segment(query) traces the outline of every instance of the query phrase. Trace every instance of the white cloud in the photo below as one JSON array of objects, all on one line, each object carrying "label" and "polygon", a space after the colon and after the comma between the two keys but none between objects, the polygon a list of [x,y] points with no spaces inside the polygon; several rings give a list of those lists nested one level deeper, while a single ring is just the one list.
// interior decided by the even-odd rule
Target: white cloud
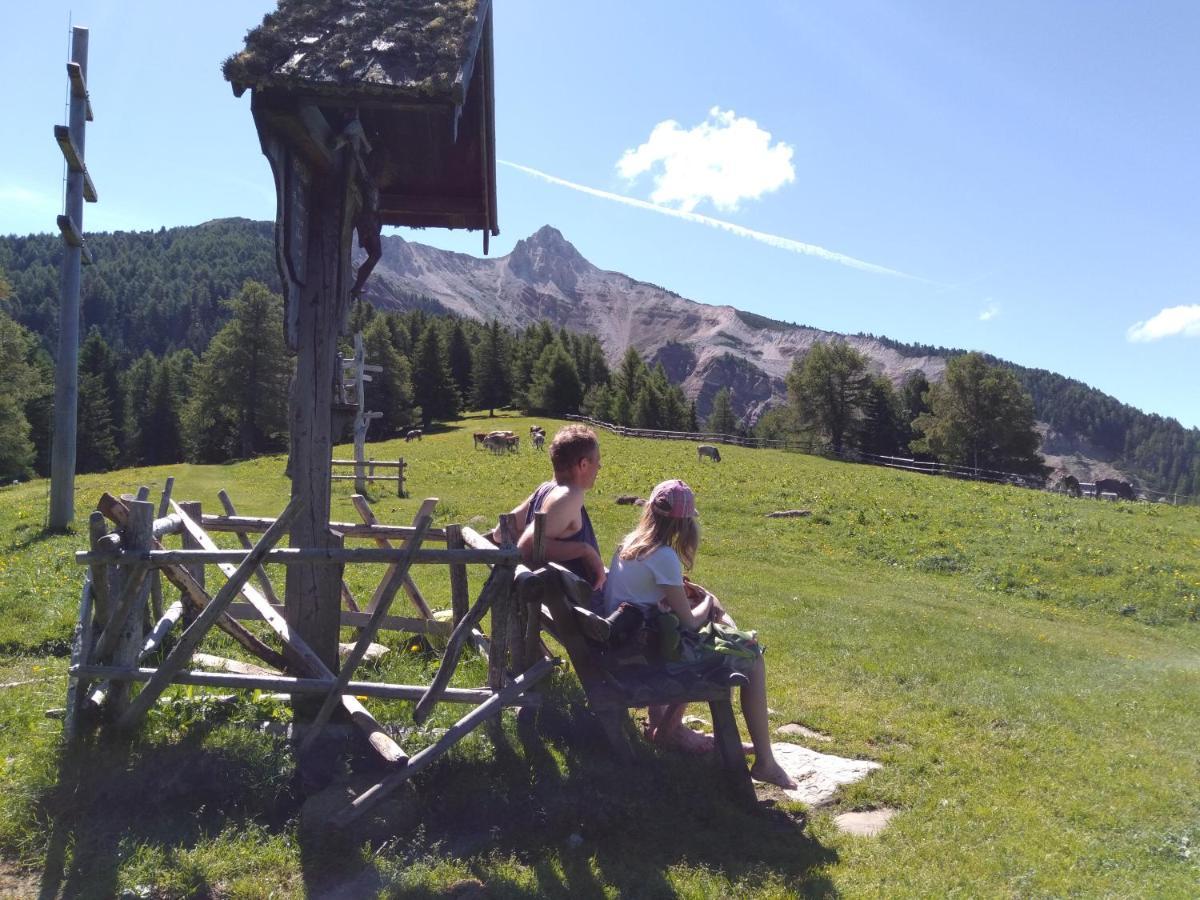
[{"label": "white cloud", "polygon": [[999,315],[1000,310],[997,304],[989,302],[985,309],[979,313],[979,321],[990,321]]},{"label": "white cloud", "polygon": [[733,223],[696,213],[665,206],[571,182],[520,164],[498,159],[500,164],[526,173],[552,184],[559,185],[592,196],[704,225],[788,251],[811,256],[864,271],[919,281],[925,280],[896,270],[861,260],[815,245],[776,235],[755,230]]},{"label": "white cloud", "polygon": [[666,120],[655,126],[646,142],[625,152],[617,164],[617,171],[627,180],[651,172],[654,184],[650,199],[657,204],[672,205],[689,212],[705,200],[710,200],[719,211],[735,211],[742,200],[755,199],[794,181],[793,148],[782,142],[771,143],[771,135],[753,120],[713,106],[706,121],[686,131],[675,120]]},{"label": "white cloud", "polygon": [[1132,342],[1149,342],[1176,335],[1182,335],[1188,337],[1200,337],[1200,304],[1193,304],[1165,308],[1148,320],[1135,323],[1127,330],[1127,339]]}]

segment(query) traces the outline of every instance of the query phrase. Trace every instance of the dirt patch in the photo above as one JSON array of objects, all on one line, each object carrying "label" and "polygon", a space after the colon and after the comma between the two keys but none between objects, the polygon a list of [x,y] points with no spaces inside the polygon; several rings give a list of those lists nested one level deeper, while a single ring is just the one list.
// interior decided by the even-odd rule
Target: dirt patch
[{"label": "dirt patch", "polygon": [[26,898],[38,898],[40,881],[37,875],[7,860],[0,858],[0,897],[22,900]]}]

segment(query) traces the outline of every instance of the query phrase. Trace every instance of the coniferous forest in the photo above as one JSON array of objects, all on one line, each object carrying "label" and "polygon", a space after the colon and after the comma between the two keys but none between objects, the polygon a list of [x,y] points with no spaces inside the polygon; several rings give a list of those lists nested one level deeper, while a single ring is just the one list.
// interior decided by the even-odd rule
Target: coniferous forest
[{"label": "coniferous forest", "polygon": [[[88,236],[96,264],[83,269],[78,470],[185,460],[215,462],[286,449],[286,387],[293,363],[284,342],[272,223],[227,218],[199,226]],[[1084,443],[1155,490],[1200,495],[1200,431],[1136,409],[1070,378],[956,350],[878,340],[907,355],[943,354],[963,376],[954,382],[982,390],[1011,423],[1008,433],[983,438],[953,418],[954,391],[916,379],[897,388],[870,374],[838,344],[796,362],[788,379],[789,405],[765,413],[752,431],[763,438],[805,436],[815,449],[855,449],[871,453],[921,453],[946,461],[1037,473],[1041,462],[1028,436],[1034,419]],[[451,419],[464,409],[493,410],[509,406],[551,415],[582,411],[600,419],[649,429],[743,431],[725,392],[717,393],[708,422],[698,422],[695,407],[659,365],[650,366],[631,348],[611,371],[598,340],[540,323],[522,330],[427,312],[438,304],[413,296],[407,312],[381,312],[362,302],[351,309],[348,335],[363,331],[368,361],[384,365],[384,373],[368,388],[368,406],[385,414],[371,426],[369,440],[394,436],[410,426]],[[0,376],[8,389],[0,399],[0,479],[47,473],[62,241],[55,234],[0,237]]]}]

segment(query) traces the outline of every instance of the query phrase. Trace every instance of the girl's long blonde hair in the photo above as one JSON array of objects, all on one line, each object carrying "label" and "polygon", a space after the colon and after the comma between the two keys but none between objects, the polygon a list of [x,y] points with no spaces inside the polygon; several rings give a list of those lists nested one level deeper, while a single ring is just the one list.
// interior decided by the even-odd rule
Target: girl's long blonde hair
[{"label": "girl's long blonde hair", "polygon": [[699,523],[695,517],[678,518],[669,516],[670,501],[665,498],[658,498],[665,501],[663,510],[658,508],[658,503],[646,502],[637,526],[623,540],[617,555],[623,560],[641,559],[663,546],[669,546],[678,554],[684,568],[690,570],[693,565],[700,538]]}]

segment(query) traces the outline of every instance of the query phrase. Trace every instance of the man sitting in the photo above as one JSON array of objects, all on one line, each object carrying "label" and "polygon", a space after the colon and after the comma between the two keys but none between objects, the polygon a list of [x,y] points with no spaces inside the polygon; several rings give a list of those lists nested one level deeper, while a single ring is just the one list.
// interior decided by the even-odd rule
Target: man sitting
[{"label": "man sitting", "polygon": [[[591,584],[596,592],[602,590],[607,575],[599,550],[597,539],[584,504],[585,495],[594,485],[601,465],[598,439],[592,429],[579,425],[567,425],[560,429],[551,443],[549,453],[555,480],[543,483],[512,512],[522,530],[518,543],[523,561],[529,566],[533,561],[533,519],[536,512],[545,512],[543,561],[559,563]],[[499,543],[501,539],[498,526],[491,534],[492,540]]]}]

